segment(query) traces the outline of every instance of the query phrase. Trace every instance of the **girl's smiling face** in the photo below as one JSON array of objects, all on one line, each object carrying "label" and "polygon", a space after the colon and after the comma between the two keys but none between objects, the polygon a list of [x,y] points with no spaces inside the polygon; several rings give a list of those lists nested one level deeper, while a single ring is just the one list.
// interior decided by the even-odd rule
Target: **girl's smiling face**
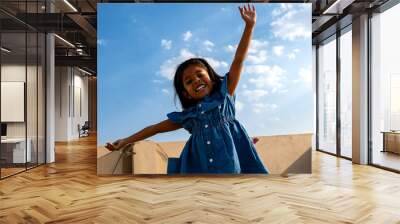
[{"label": "girl's smiling face", "polygon": [[190,99],[199,100],[211,93],[213,85],[211,80],[207,71],[204,67],[199,65],[193,64],[194,65],[190,65],[184,70],[182,78],[183,78],[183,85],[186,92],[184,92],[185,97]]}]

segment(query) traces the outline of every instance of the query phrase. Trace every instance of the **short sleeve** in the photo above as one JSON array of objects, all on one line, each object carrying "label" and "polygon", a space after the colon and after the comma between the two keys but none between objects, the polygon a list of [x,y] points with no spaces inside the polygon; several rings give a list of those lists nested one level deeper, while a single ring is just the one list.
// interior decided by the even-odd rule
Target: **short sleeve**
[{"label": "short sleeve", "polygon": [[178,112],[172,112],[167,114],[168,119],[172,121],[174,123],[176,123],[181,124],[183,120],[182,117],[182,113]]},{"label": "short sleeve", "polygon": [[220,91],[223,96],[227,96],[233,101],[235,101],[236,95],[235,97],[235,93],[231,96],[228,91],[228,85],[229,71],[223,78],[221,85],[221,87]]},{"label": "short sleeve", "polygon": [[192,133],[193,119],[194,118],[196,117],[195,113],[194,113],[191,108],[190,110],[188,110],[180,112],[172,112],[167,114],[168,119],[172,121],[174,123],[181,124],[183,128],[187,130],[190,133]]},{"label": "short sleeve", "polygon": [[186,123],[188,121],[192,118],[196,117],[196,112],[195,114],[194,108],[190,108],[181,112],[172,112],[167,114],[168,120],[169,118],[172,122],[180,124]]},{"label": "short sleeve", "polygon": [[224,95],[228,93],[227,86],[228,88],[228,79],[229,73],[226,73],[221,82],[221,85],[220,92]]}]

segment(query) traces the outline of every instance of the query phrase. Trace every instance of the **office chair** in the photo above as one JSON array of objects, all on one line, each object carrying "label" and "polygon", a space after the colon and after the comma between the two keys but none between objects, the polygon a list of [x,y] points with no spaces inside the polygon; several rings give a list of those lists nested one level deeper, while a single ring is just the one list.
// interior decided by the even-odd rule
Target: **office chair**
[{"label": "office chair", "polygon": [[82,137],[86,137],[90,134],[88,133],[90,128],[89,121],[85,121],[84,125],[81,128],[79,124],[78,125],[79,138]]}]

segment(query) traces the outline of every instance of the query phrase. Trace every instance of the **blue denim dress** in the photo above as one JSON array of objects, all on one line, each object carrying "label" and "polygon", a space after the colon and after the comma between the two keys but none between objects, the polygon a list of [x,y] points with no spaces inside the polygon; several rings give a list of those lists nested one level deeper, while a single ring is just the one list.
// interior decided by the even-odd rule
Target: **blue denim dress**
[{"label": "blue denim dress", "polygon": [[244,128],[235,118],[235,96],[232,96],[228,93],[227,86],[228,73],[222,81],[221,88],[201,100],[197,105],[179,112],[173,112],[166,115],[172,122],[181,124],[191,135],[185,146],[179,158],[172,158],[168,160],[168,174],[178,173],[183,174],[208,173],[225,173],[229,174],[252,173],[263,173],[267,174],[268,172],[258,155],[254,145]]}]

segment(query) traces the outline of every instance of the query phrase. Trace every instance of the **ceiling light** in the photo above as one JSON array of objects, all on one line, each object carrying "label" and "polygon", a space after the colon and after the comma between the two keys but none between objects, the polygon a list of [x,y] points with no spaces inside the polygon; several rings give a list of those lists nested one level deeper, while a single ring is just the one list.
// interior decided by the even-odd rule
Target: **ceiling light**
[{"label": "ceiling light", "polygon": [[2,47],[1,46],[1,51],[3,51],[7,53],[10,53],[12,51],[6,48]]},{"label": "ceiling light", "polygon": [[64,1],[74,12],[78,12],[78,10],[69,2],[67,1],[69,0],[64,0]]},{"label": "ceiling light", "polygon": [[79,70],[84,73],[90,76],[91,76],[93,75],[89,72],[78,67],[78,71]]},{"label": "ceiling light", "polygon": [[356,0],[337,0],[327,8],[322,14],[342,14],[344,9],[353,3]]},{"label": "ceiling light", "polygon": [[75,48],[75,45],[74,45],[65,39],[60,36],[56,34],[54,34],[56,37],[68,45],[74,48]]}]

